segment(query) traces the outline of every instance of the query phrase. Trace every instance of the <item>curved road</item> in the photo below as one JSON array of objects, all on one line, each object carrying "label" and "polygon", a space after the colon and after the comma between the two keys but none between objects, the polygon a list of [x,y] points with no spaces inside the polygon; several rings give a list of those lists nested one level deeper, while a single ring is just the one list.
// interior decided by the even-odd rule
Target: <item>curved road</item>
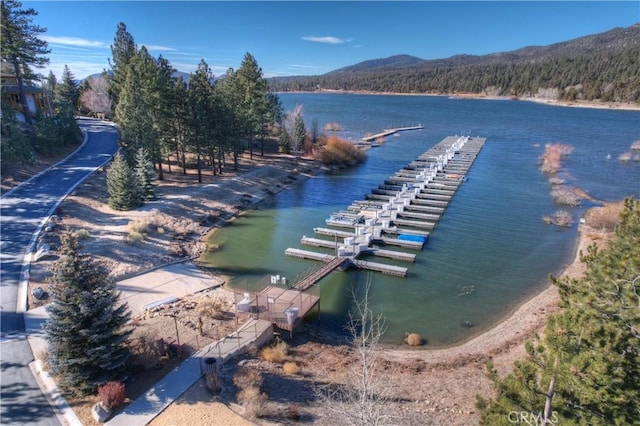
[{"label": "curved road", "polygon": [[0,296],[1,304],[0,319],[1,399],[0,424],[54,425],[59,423],[54,413],[41,391],[28,366],[34,358],[26,337],[23,315],[25,301],[19,291],[24,256],[44,220],[50,216],[61,201],[98,168],[110,160],[118,148],[118,131],[113,125],[95,120],[79,119],[79,124],[87,136],[86,142],[75,152],[64,160],[4,195],[0,200],[0,230],[1,234],[0,251]]}]

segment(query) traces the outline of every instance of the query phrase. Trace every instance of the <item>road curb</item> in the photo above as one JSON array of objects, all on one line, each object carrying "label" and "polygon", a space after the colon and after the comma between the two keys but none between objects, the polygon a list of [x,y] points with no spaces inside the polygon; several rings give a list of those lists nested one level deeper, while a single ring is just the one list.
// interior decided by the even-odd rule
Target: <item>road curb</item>
[{"label": "road curb", "polygon": [[82,426],[81,422],[64,397],[61,395],[55,382],[49,373],[43,369],[43,364],[38,358],[34,361],[29,363],[29,367],[38,384],[49,404],[58,418],[61,424],[72,426]]}]

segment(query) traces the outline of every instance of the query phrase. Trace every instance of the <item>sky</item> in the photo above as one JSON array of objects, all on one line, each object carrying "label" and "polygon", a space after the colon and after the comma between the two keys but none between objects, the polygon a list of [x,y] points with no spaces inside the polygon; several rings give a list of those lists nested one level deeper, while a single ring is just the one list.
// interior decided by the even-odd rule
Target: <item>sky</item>
[{"label": "sky", "polygon": [[458,54],[480,55],[514,50],[528,46],[542,46],[640,23],[640,1],[492,1],[419,1],[360,1],[354,2],[262,1],[39,1],[22,0],[24,8],[33,8],[39,13],[32,21],[48,30],[39,37],[49,42],[49,65],[38,72],[47,75],[50,69],[59,79],[66,64],[76,78],[81,79],[109,68],[110,49],[118,24],[123,22],[139,47],[145,45],[153,57],[163,55],[178,71],[193,72],[203,58],[216,76],[223,74],[230,68],[238,68],[247,52],[254,56],[266,77],[300,75],[318,75],[367,60],[384,58],[400,54],[408,54],[424,59],[442,59]]}]

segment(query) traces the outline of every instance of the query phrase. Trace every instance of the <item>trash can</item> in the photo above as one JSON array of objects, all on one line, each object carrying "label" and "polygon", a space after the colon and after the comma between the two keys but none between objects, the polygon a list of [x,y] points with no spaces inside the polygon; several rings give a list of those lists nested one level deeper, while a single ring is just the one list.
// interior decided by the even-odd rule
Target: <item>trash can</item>
[{"label": "trash can", "polygon": [[217,359],[214,357],[208,357],[204,359],[205,370],[205,374],[208,374],[213,371],[217,371]]},{"label": "trash can", "polygon": [[287,319],[287,323],[292,326],[298,316],[298,308],[296,307],[292,307],[285,310],[285,314]]}]

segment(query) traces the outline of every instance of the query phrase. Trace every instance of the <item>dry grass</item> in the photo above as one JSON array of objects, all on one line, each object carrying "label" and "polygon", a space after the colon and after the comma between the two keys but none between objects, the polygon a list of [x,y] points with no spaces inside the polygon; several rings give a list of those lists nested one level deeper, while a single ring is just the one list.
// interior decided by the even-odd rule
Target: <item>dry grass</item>
[{"label": "dry grass", "polygon": [[261,357],[266,361],[278,363],[284,363],[288,354],[289,346],[286,342],[282,341],[278,341],[275,345],[266,347],[262,349],[261,353]]},{"label": "dry grass", "polygon": [[557,210],[553,215],[549,216],[544,216],[543,221],[548,224],[551,224],[564,227],[568,227],[572,225],[573,219],[571,213],[565,210]]},{"label": "dry grass", "polygon": [[619,222],[621,213],[624,207],[624,202],[618,202],[616,203],[608,203],[603,206],[590,209],[585,216],[585,221],[587,225],[595,229],[610,231],[613,231]]},{"label": "dry grass", "polygon": [[240,389],[237,396],[238,400],[242,405],[245,410],[245,416],[252,418],[260,417],[263,411],[267,398],[266,394],[261,392],[260,387],[262,386],[263,380],[261,372],[242,366],[237,369],[233,379],[234,384]]},{"label": "dry grass", "polygon": [[300,369],[297,363],[289,361],[283,364],[283,370],[285,374],[290,375],[295,375],[299,373]]},{"label": "dry grass", "polygon": [[82,228],[84,229],[79,229],[79,230],[75,232],[75,235],[78,240],[83,240],[87,239],[91,237],[90,232],[86,229]]},{"label": "dry grass", "polygon": [[329,122],[324,125],[323,130],[332,132],[341,131],[343,130],[343,126],[336,122]]},{"label": "dry grass", "polygon": [[421,346],[423,342],[423,340],[419,334],[415,333],[406,333],[406,335],[405,342],[410,346]]},{"label": "dry grass", "polygon": [[581,204],[581,200],[580,199],[573,190],[565,187],[557,187],[552,190],[551,195],[553,199],[556,203],[560,205],[571,206],[577,206]]},{"label": "dry grass", "polygon": [[574,149],[572,146],[558,143],[546,144],[545,151],[539,158],[541,162],[541,171],[546,174],[556,174],[560,169],[562,160],[566,158]]},{"label": "dry grass", "polygon": [[198,315],[208,318],[219,319],[223,319],[225,311],[228,307],[225,299],[208,297],[198,301],[197,309]]}]

